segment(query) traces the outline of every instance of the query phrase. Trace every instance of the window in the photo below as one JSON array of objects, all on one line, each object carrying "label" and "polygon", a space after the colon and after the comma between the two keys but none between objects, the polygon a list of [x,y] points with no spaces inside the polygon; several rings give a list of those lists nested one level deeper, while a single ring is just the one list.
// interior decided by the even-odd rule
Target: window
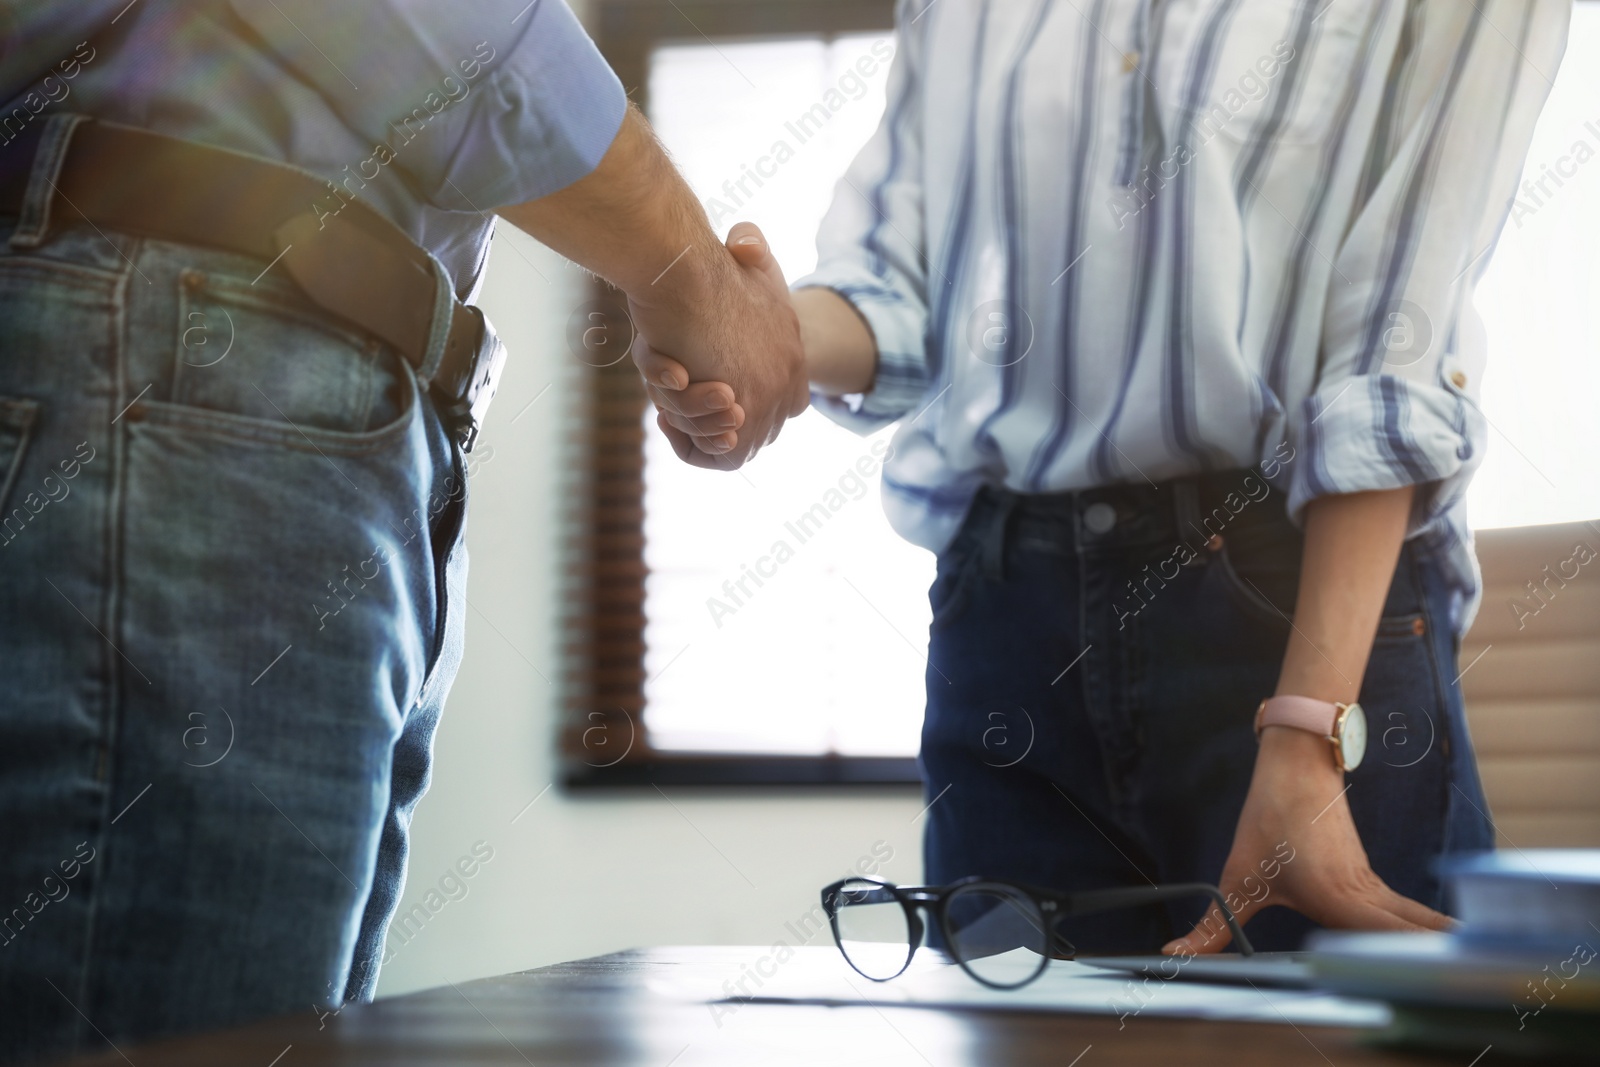
[{"label": "window", "polygon": [[[810,412],[787,424],[780,445],[740,473],[707,472],[681,465],[658,435],[629,363],[585,367],[592,402],[572,427],[580,461],[571,516],[575,605],[566,679],[568,718],[564,747],[569,785],[657,782],[914,783],[933,558],[892,534],[879,503],[878,470],[890,431],[865,440]],[[760,224],[791,281],[815,266],[814,234],[839,176],[879,122],[892,47],[892,5],[884,0],[760,0],[679,6],[644,0],[614,0],[598,5],[600,46],[647,113],[720,232],[743,218]],[[582,309],[580,328],[593,328],[595,307],[625,337],[621,308],[598,293],[594,306]]]},{"label": "window", "polygon": [[1600,230],[1600,3],[1582,3],[1575,6],[1567,50],[1532,143],[1522,185],[1491,262],[1477,290],[1476,304],[1488,335],[1489,358],[1483,382],[1482,407],[1491,425],[1488,453],[1468,492],[1468,510],[1475,527],[1499,527],[1600,519],[1600,479],[1594,447],[1596,397],[1600,397],[1600,262],[1593,238]]}]

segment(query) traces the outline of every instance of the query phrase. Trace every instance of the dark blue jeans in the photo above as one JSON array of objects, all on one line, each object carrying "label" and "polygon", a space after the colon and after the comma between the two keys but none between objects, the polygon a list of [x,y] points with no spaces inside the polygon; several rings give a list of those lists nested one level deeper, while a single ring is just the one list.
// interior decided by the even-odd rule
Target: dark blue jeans
[{"label": "dark blue jeans", "polygon": [[[1283,496],[1250,471],[1234,471],[1199,479],[1029,497],[986,488],[976,498],[956,539],[941,556],[930,595],[933,609],[921,760],[926,784],[926,877],[937,884],[974,874],[1071,890],[1219,879],[1256,757],[1253,713],[1275,687],[1295,604],[1301,539],[1283,511]],[[1349,777],[1349,804],[1374,870],[1396,891],[1441,910],[1445,904],[1432,864],[1443,852],[1492,847],[1493,836],[1455,681],[1457,642],[1445,623],[1441,577],[1408,543],[1400,555],[1359,696],[1372,729],[1366,759]],[[1204,908],[1199,901],[1068,919],[1061,931],[1083,951],[1149,952],[1189,928]],[[1314,924],[1286,908],[1267,907],[1246,928],[1258,949],[1293,949]]]},{"label": "dark blue jeans", "polygon": [[401,891],[411,810],[427,785],[433,730],[461,653],[465,464],[410,367],[391,348],[342,326],[261,261],[71,224],[42,235],[36,225],[0,217],[0,758],[0,1060],[31,1059],[145,1035],[205,1028],[372,995],[388,922]]}]

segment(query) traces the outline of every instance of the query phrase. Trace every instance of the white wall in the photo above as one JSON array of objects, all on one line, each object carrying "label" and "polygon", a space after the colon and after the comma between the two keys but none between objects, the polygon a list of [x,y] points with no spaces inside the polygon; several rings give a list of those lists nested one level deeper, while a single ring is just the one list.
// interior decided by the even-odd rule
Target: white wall
[{"label": "white wall", "polygon": [[[710,943],[764,945],[797,940],[785,927],[812,910],[819,889],[885,842],[894,856],[880,871],[905,883],[920,878],[921,800],[911,791],[789,794],[683,792],[568,796],[556,785],[527,807],[553,781],[557,706],[559,561],[556,538],[561,499],[560,424],[574,362],[565,347],[567,314],[582,300],[583,276],[538,244],[503,226],[492,253],[483,303],[511,351],[481,448],[494,451],[471,481],[468,535],[471,557],[466,656],[438,734],[433,786],[416,813],[403,914],[418,902],[436,909],[408,940],[397,934],[378,989],[381,996],[643,945]],[[480,841],[494,856],[466,880],[449,875]]]}]

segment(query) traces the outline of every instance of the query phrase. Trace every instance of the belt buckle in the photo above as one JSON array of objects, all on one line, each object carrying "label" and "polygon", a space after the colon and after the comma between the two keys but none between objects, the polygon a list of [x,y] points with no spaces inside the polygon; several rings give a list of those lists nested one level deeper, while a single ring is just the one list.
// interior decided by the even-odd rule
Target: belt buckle
[{"label": "belt buckle", "polygon": [[[492,326],[479,309],[471,305],[461,305],[461,312],[470,315],[473,336],[452,337],[449,351],[433,384],[442,394],[441,411],[464,454],[472,451],[493,396],[505,361],[505,350]],[[460,351],[470,345],[470,353]]]}]

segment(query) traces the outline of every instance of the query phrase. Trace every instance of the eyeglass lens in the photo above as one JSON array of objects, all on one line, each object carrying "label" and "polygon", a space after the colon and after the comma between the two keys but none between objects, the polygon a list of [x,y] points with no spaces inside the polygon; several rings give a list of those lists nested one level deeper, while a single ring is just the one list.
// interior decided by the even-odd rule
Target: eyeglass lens
[{"label": "eyeglass lens", "polygon": [[835,896],[835,921],[839,947],[853,967],[866,977],[881,981],[895,977],[906,967],[911,950],[911,931],[906,911],[897,898],[885,887],[866,881],[851,881],[842,886]]},{"label": "eyeglass lens", "polygon": [[1037,905],[1029,896],[1009,887],[989,883],[960,888],[948,898],[945,910],[949,953],[979,980],[1002,988],[1025,984],[1037,975],[1047,962],[1050,946],[1050,931]]}]

